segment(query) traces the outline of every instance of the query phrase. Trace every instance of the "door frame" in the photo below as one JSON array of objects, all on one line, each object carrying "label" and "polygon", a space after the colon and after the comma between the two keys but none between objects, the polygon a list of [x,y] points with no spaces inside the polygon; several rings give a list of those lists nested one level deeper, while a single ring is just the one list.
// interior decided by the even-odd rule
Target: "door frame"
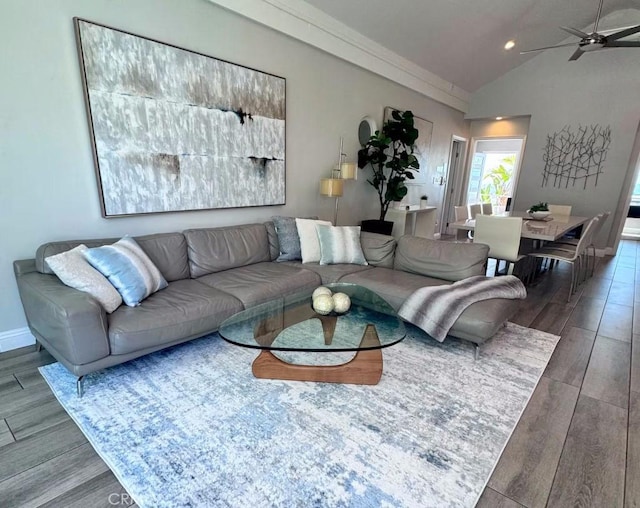
[{"label": "door frame", "polygon": [[621,238],[624,225],[629,208],[634,187],[636,180],[640,174],[640,123],[639,123],[629,159],[627,170],[621,191],[620,198],[625,197],[625,199],[619,199],[616,209],[612,211],[612,224],[605,248],[604,255],[616,255]]},{"label": "door frame", "polygon": [[527,135],[515,135],[513,136],[484,136],[472,137],[469,147],[467,160],[467,164],[465,165],[464,178],[462,185],[462,193],[458,202],[459,206],[463,205],[466,201],[471,168],[474,153],[478,141],[501,139],[522,139],[522,144],[519,156],[514,171],[515,176],[512,188],[513,190],[511,198],[511,203],[514,204],[518,187],[518,181],[524,157],[526,146]]}]

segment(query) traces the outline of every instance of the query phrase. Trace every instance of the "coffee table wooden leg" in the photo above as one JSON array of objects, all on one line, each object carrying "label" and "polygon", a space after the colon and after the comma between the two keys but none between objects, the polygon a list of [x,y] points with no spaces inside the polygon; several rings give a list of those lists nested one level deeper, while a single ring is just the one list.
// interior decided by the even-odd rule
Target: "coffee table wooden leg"
[{"label": "coffee table wooden leg", "polygon": [[[263,350],[253,362],[252,369],[254,376],[258,378],[307,381],[373,385],[378,384],[382,374],[383,366],[382,349],[360,350],[350,361],[342,365],[330,366],[298,365],[288,363],[281,360],[268,351]],[[362,346],[373,347],[380,344],[375,327],[367,324],[361,343]]]}]

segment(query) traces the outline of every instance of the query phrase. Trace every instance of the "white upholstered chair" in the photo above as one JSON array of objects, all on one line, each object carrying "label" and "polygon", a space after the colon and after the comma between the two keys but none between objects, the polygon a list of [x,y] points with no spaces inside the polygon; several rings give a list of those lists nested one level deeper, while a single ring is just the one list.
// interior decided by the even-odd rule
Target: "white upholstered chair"
[{"label": "white upholstered chair", "polygon": [[[611,213],[610,210],[597,215],[598,221],[594,227],[592,234],[591,242],[585,249],[588,256],[589,249],[591,248],[593,253],[591,271],[591,277],[594,274],[596,253],[595,244],[596,239],[601,229]],[[544,247],[551,247],[555,246],[561,249],[563,245],[568,245],[577,246],[580,239],[576,238],[561,238],[560,240],[548,244]]]},{"label": "white upholstered chair", "polygon": [[478,203],[479,204],[473,204],[468,206],[469,212],[469,218],[471,219],[475,219],[477,215],[481,215],[482,213],[482,205]]},{"label": "white upholstered chair", "polygon": [[[464,205],[465,206],[455,206],[454,209],[455,218],[456,222],[469,219],[469,213],[468,206]],[[471,231],[461,230],[457,230],[456,237],[457,240],[464,241],[472,240],[473,236]]]},{"label": "white upholstered chair", "polygon": [[469,218],[469,214],[468,207],[466,206],[454,206],[455,221],[459,221],[468,219]]},{"label": "white upholstered chair", "polygon": [[568,300],[569,302],[580,281],[582,269],[584,266],[584,278],[586,279],[587,270],[585,258],[587,249],[593,242],[594,232],[598,227],[600,221],[599,217],[594,217],[585,228],[576,245],[564,244],[554,242],[529,254],[533,258],[545,258],[557,261],[563,261],[571,264],[572,270],[572,276]]},{"label": "white upholstered chair", "polygon": [[571,216],[572,206],[570,205],[555,205],[549,204],[548,207],[551,216],[556,216],[554,217],[563,216]]},{"label": "white upholstered chair", "polygon": [[[524,260],[526,265],[526,260],[527,256],[519,254],[522,225],[522,218],[518,217],[503,217],[483,215],[477,215],[474,234],[474,243],[481,243],[490,246],[489,257],[496,260],[496,269],[500,260],[507,261],[507,273],[512,274],[516,263]],[[524,279],[528,279],[529,274],[526,270]]]}]

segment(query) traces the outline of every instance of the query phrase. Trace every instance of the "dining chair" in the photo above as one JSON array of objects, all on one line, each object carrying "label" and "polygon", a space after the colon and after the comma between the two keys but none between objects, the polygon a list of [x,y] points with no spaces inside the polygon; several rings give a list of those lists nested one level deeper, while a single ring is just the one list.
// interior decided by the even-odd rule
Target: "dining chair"
[{"label": "dining chair", "polygon": [[469,214],[468,207],[466,206],[454,206],[455,221],[459,221],[468,219],[469,218]]},{"label": "dining chair", "polygon": [[[455,218],[456,222],[469,219],[469,213],[468,206],[454,206],[454,210]],[[473,240],[473,235],[471,231],[461,230],[457,230],[456,237],[457,240],[461,240],[468,241]]]},{"label": "dining chair", "polygon": [[469,210],[469,218],[471,219],[475,219],[477,215],[481,215],[482,213],[482,204],[477,203],[479,204],[473,204],[468,206]]},{"label": "dining chair", "polygon": [[[524,260],[526,262],[527,256],[519,254],[521,234],[522,230],[522,217],[501,217],[485,215],[477,215],[474,233],[474,243],[479,243],[489,245],[489,257],[496,260],[496,274],[499,261],[503,260],[507,262],[507,273],[512,275],[516,263]],[[528,280],[529,276],[529,271],[525,269],[524,278]]]},{"label": "dining chair", "polygon": [[[529,253],[530,258],[546,258],[550,260],[563,261],[571,264],[571,282],[568,299],[569,302],[577,287],[580,280],[580,274],[584,261],[583,259],[588,246],[592,244],[593,240],[594,232],[600,220],[598,217],[593,217],[584,230],[576,245],[552,243],[539,249]],[[585,268],[585,280],[587,271]]]},{"label": "dining chair", "polygon": [[549,204],[548,207],[549,211],[552,216],[571,216],[572,206],[570,205],[555,205]]},{"label": "dining chair", "polygon": [[[593,254],[591,272],[591,276],[593,276],[595,269],[596,255],[595,242],[600,231],[607,220],[611,213],[610,211],[606,211],[597,215],[598,221],[593,231],[592,236],[591,243],[585,247],[588,256],[588,250],[592,248]],[[555,242],[551,242],[548,246],[552,246],[554,245],[560,248],[564,245],[568,245],[577,246],[579,242],[579,238],[566,238],[564,237]]]},{"label": "dining chair", "polygon": [[492,215],[493,213],[493,207],[491,203],[482,203],[481,206],[481,211],[482,215]]},{"label": "dining chair", "polygon": [[[571,215],[572,207],[571,205],[557,205],[549,204],[548,207],[551,217],[567,217]],[[575,233],[570,232],[565,235],[566,238],[575,238]],[[550,268],[553,268],[554,262],[553,260],[549,260],[550,262]]]}]

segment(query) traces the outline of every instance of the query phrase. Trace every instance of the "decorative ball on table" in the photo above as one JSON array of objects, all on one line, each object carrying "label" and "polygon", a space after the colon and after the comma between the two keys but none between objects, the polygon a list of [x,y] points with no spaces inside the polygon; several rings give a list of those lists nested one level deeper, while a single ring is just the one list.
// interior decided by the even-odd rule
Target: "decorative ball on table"
[{"label": "decorative ball on table", "polygon": [[337,293],[332,296],[334,307],[334,311],[341,314],[346,312],[349,310],[351,303],[350,299],[348,295],[344,293]]},{"label": "decorative ball on table", "polygon": [[324,286],[320,286],[314,290],[312,294],[312,300],[316,298],[317,296],[322,295],[327,295],[331,296],[332,295],[332,291],[328,288]]},{"label": "decorative ball on table", "polygon": [[334,309],[334,300],[330,294],[321,294],[313,298],[313,309],[319,314],[323,315],[327,315],[331,313]]}]

